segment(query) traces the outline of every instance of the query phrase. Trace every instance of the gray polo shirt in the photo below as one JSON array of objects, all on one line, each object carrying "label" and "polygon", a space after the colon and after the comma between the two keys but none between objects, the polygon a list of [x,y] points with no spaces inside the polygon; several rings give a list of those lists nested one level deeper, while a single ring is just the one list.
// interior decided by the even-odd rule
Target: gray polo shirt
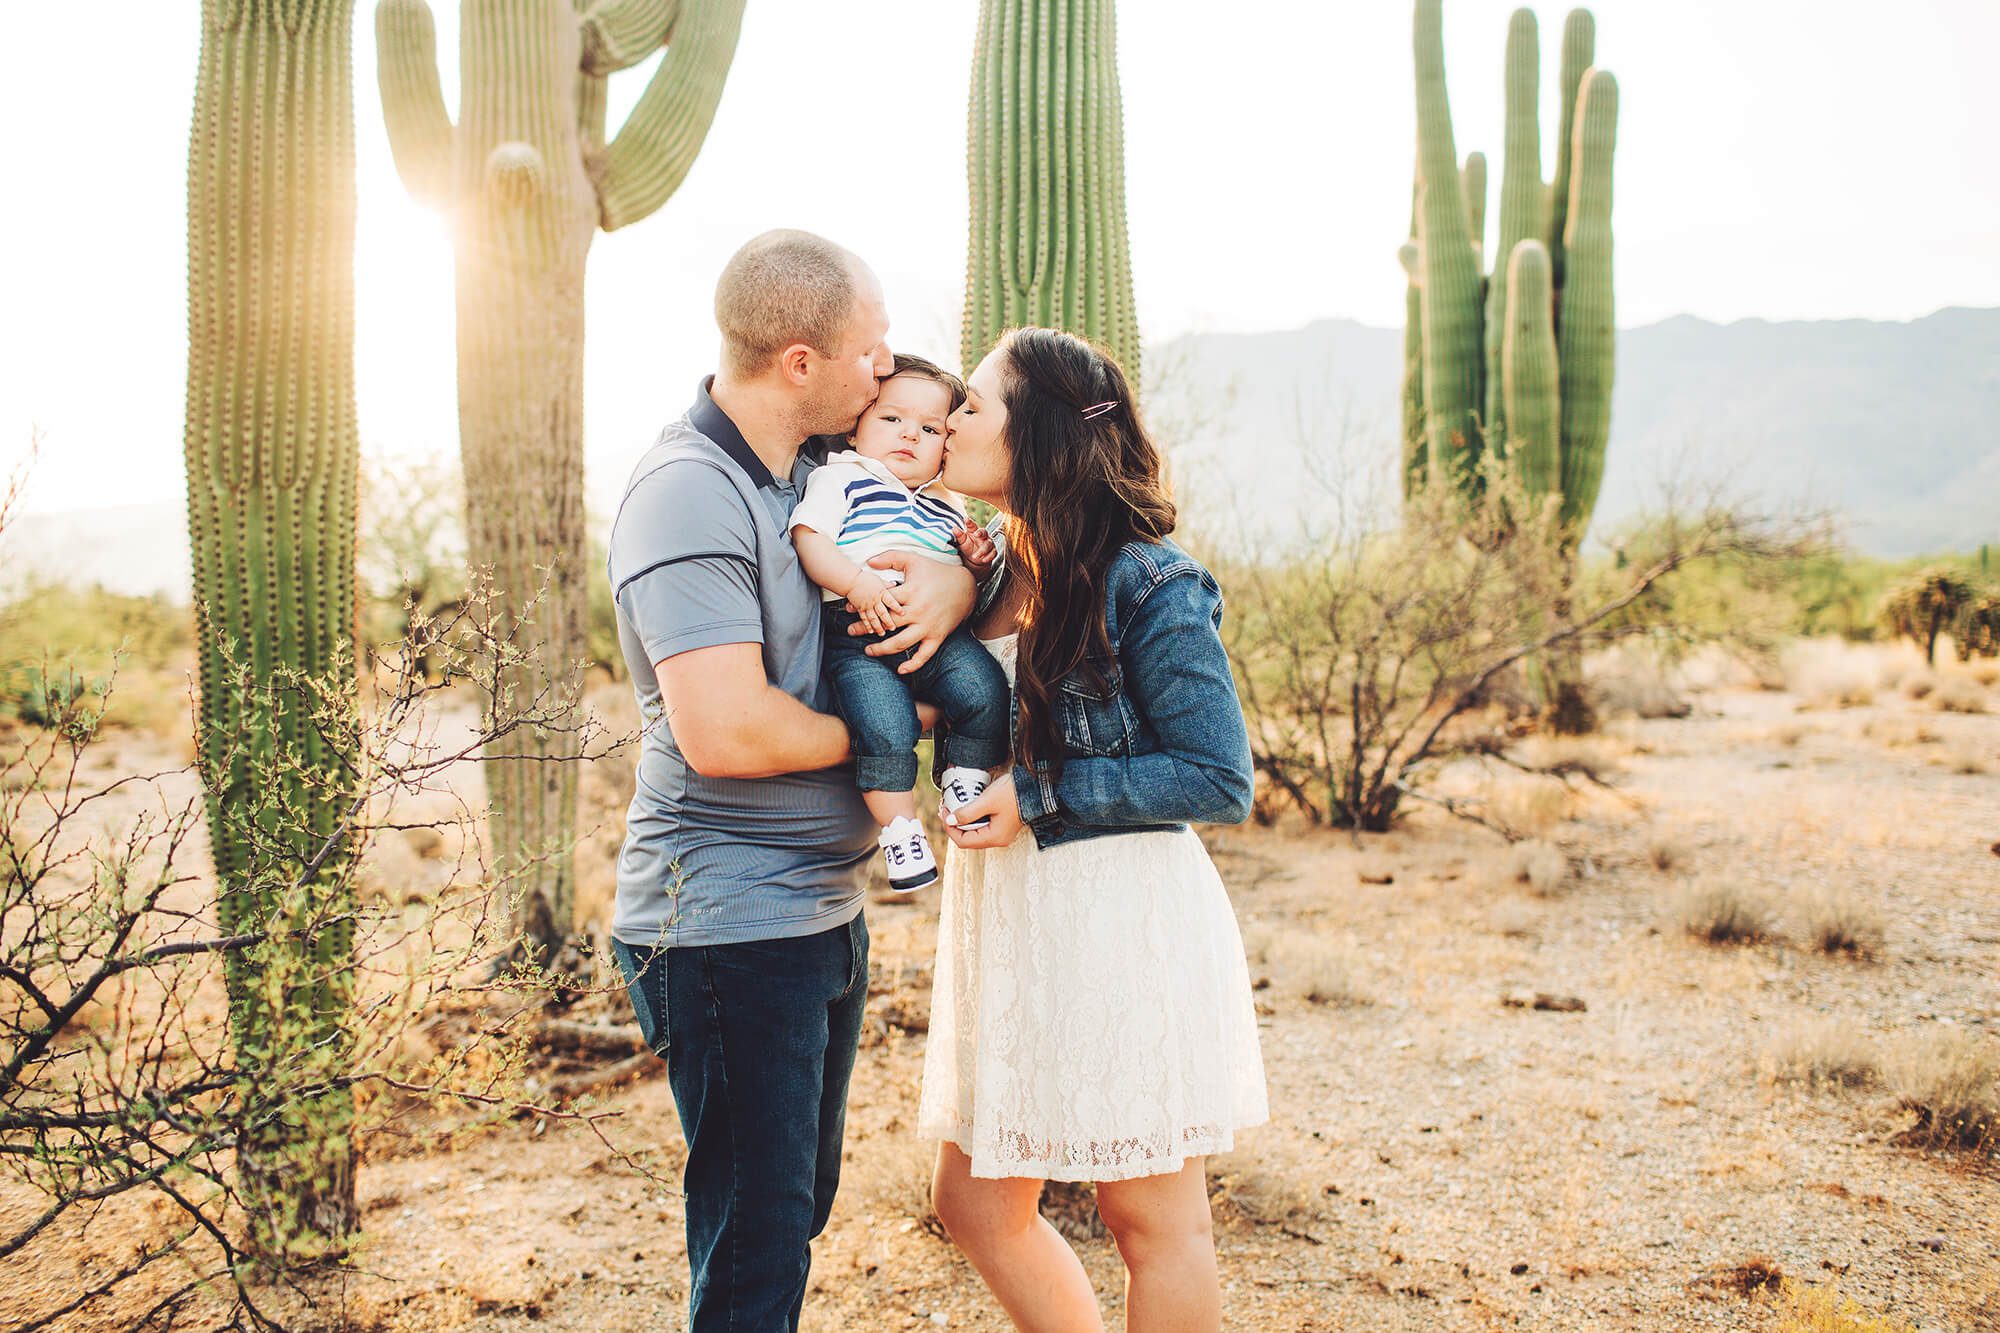
[{"label": "gray polo shirt", "polygon": [[608,565],[620,640],[645,727],[618,870],[613,935],[630,945],[696,946],[799,936],[845,924],[860,912],[862,887],[879,835],[849,767],[755,779],[705,777],[686,764],[665,717],[654,663],[683,652],[727,643],[760,643],[766,681],[817,712],[835,711],[821,668],[820,592],[797,562],[786,521],[815,462],[802,455],[788,481],[775,478],[712,399],[706,379],[687,415],[668,426],[635,467],[611,528]]}]

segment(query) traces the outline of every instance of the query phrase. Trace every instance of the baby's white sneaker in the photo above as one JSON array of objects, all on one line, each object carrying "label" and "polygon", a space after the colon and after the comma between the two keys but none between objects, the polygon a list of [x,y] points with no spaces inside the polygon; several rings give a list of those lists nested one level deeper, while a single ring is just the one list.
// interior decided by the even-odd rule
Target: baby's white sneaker
[{"label": "baby's white sneaker", "polygon": [[878,842],[885,858],[891,891],[901,893],[913,892],[935,883],[938,878],[938,866],[921,823],[912,817],[902,816],[892,821],[881,833]]},{"label": "baby's white sneaker", "polygon": [[[978,798],[990,784],[991,778],[986,770],[971,767],[955,766],[945,770],[940,782],[940,792],[945,810],[954,814]],[[990,821],[985,818],[974,822],[955,825],[962,830],[974,830],[986,827]]]}]

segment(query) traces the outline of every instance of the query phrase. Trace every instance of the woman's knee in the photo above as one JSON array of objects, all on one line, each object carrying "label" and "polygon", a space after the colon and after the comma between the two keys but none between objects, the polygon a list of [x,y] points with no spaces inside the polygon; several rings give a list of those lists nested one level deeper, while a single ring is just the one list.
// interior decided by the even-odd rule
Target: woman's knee
[{"label": "woman's knee", "polygon": [[1101,1218],[1123,1252],[1146,1251],[1182,1252],[1189,1246],[1213,1246],[1211,1215],[1203,1180],[1191,1182],[1169,1178],[1149,1178],[1145,1180],[1099,1184],[1096,1201]]},{"label": "woman's knee", "polygon": [[932,1181],[932,1204],[943,1226],[954,1242],[964,1248],[975,1248],[1025,1231],[1034,1221],[1039,1188],[1022,1188],[1036,1183],[1010,1180],[985,1180],[971,1177],[968,1172],[941,1161]]}]

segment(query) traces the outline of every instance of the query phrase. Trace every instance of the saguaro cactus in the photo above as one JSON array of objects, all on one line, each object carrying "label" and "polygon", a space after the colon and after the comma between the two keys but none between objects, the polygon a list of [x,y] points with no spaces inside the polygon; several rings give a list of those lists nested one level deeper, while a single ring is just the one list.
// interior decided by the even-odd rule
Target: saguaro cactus
[{"label": "saguaro cactus", "polygon": [[1133,299],[1124,192],[1122,116],[1115,55],[1114,0],[982,0],[974,57],[969,115],[970,223],[962,358],[970,368],[1007,327],[1042,324],[1088,335],[1109,347],[1136,383],[1141,349]]},{"label": "saguaro cactus", "polygon": [[[1618,87],[1609,72],[1592,68],[1595,24],[1587,10],[1572,12],[1564,31],[1562,130],[1554,184],[1542,184],[1537,108],[1539,61],[1537,20],[1527,8],[1513,14],[1507,41],[1505,147],[1491,276],[1481,279],[1485,167],[1477,153],[1459,165],[1446,95],[1440,0],[1416,0],[1414,28],[1418,140],[1414,253],[1406,246],[1402,261],[1411,278],[1412,329],[1406,336],[1404,447],[1406,491],[1439,477],[1458,487],[1477,485],[1476,465],[1487,450],[1503,458],[1528,449],[1522,473],[1534,493],[1560,492],[1564,527],[1573,546],[1588,527],[1603,470],[1614,368],[1611,195]],[[1511,288],[1524,247],[1533,246],[1525,265],[1548,309],[1535,313],[1516,300]],[[1509,383],[1521,385],[1532,419],[1518,424],[1511,416]],[[1506,358],[1519,354],[1534,363],[1510,368]],[[1542,396],[1545,382],[1557,390],[1553,405]]]},{"label": "saguaro cactus", "polygon": [[[376,11],[381,95],[396,167],[414,196],[445,211],[454,226],[459,402],[469,558],[475,568],[491,569],[498,603],[514,617],[515,644],[529,653],[507,683],[521,703],[547,689],[584,655],[587,596],[582,471],[582,367],[585,261],[595,233],[637,222],[661,206],[684,180],[710,127],[737,44],[745,0],[477,0],[462,7],[460,116],[454,126],[440,95],[432,14],[423,0],[382,0]],[[510,735],[487,752],[493,840],[518,897],[515,925],[549,963],[572,931],[576,768],[576,732],[548,726]],[[621,130],[606,142],[606,86],[610,74],[646,59],[665,45],[666,54]]]},{"label": "saguaro cactus", "polygon": [[[316,688],[352,698],[358,450],[353,363],[354,152],[351,75],[352,0],[203,0],[201,50],[188,157],[188,362],[184,449],[199,646],[199,753],[207,781],[221,930],[228,935],[274,930],[296,955],[231,953],[226,973],[239,1067],[255,1082],[304,1049],[336,1073],[352,977],[351,883],[338,856],[325,857],[300,896],[285,891],[334,834],[352,791],[340,775],[340,739],[306,703]],[[339,1240],[356,1225],[350,1093],[324,1095],[247,1127],[238,1152],[239,1178],[255,1241],[270,1251]]]}]

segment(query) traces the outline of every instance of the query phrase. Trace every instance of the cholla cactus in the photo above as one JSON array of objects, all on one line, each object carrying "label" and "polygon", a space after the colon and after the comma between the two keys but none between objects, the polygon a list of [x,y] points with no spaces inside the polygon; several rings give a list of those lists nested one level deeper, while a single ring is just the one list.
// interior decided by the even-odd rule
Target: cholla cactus
[{"label": "cholla cactus", "polygon": [[[1406,492],[1436,475],[1460,486],[1476,485],[1482,455],[1554,448],[1557,454],[1524,460],[1528,484],[1539,493],[1560,492],[1562,519],[1572,542],[1580,540],[1589,522],[1602,476],[1614,369],[1611,186],[1618,89],[1610,72],[1591,68],[1595,26],[1588,11],[1573,11],[1565,25],[1562,129],[1555,182],[1542,184],[1537,110],[1539,59],[1536,17],[1525,8],[1512,15],[1507,46],[1505,147],[1491,276],[1482,279],[1486,169],[1478,153],[1458,164],[1446,89],[1442,37],[1442,0],[1417,0],[1414,26],[1418,141],[1414,250],[1405,247],[1404,265],[1410,276],[1413,333],[1406,336],[1404,449]],[[1516,299],[1511,286],[1524,245],[1541,252],[1525,260],[1546,310],[1549,339],[1540,336],[1538,316]],[[1511,419],[1507,384],[1536,384],[1526,424]],[[1541,359],[1553,343],[1553,362],[1509,369],[1508,347]],[[1543,398],[1540,386],[1551,371],[1558,396],[1553,404]]]},{"label": "cholla cactus", "polygon": [[[486,568],[524,626],[530,660],[510,669],[510,686],[522,701],[560,679],[586,652],[587,579],[582,472],[582,367],[585,261],[595,233],[637,222],[664,204],[685,178],[710,127],[737,44],[745,0],[480,0],[462,7],[460,115],[454,126],[440,95],[432,14],[423,0],[382,0],[375,12],[381,94],[396,167],[414,196],[445,211],[454,226],[461,447],[465,475],[468,555],[474,568]],[[577,753],[576,732],[557,726],[510,736],[487,756],[494,842],[520,896],[516,924],[550,962],[572,929],[576,765],[560,761]],[[647,59],[665,45],[666,54],[621,130],[606,141],[606,92],[609,74]]]},{"label": "cholla cactus", "polygon": [[[351,887],[335,837],[352,787],[340,735],[329,735],[314,693],[352,697],[358,447],[353,362],[355,168],[351,76],[352,0],[203,0],[201,53],[188,158],[188,365],[184,445],[199,654],[199,754],[205,775],[223,933],[277,932],[296,941],[258,956],[232,951],[226,969],[233,1035],[246,1070],[305,1044],[339,1056],[352,979]],[[302,1108],[297,1122],[245,1128],[237,1165],[256,1243],[272,1250],[337,1241],[355,1225],[351,1094],[340,1090]],[[247,813],[278,810],[276,821]]]},{"label": "cholla cactus", "polygon": [[1121,107],[1115,55],[1114,0],[982,0],[973,64],[969,117],[970,231],[961,357],[968,370],[1009,326],[1045,325],[1087,335],[1108,347],[1137,384],[1140,352],[1126,225]]}]

